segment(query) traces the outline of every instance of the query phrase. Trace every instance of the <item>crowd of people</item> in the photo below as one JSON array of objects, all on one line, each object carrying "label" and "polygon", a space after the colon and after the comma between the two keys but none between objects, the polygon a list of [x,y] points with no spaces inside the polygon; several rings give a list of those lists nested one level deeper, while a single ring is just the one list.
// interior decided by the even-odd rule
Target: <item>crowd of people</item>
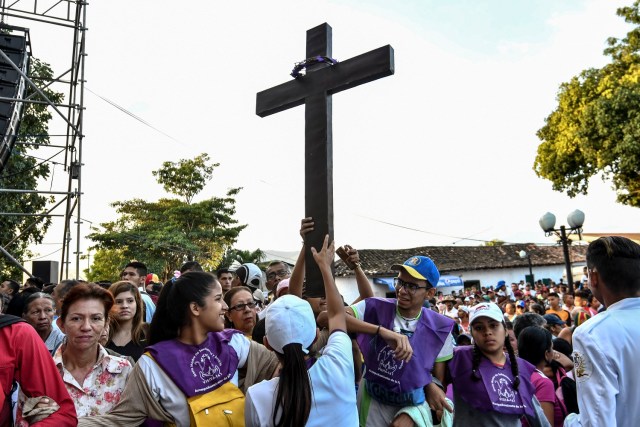
[{"label": "crowd of people", "polygon": [[[531,283],[498,283],[444,295],[437,288],[440,272],[431,258],[419,254],[389,267],[397,272],[394,296],[376,297],[355,248],[340,247],[345,264],[353,269],[359,293],[356,301],[343,301],[331,273],[336,249],[327,235],[321,248],[309,248],[322,276],[322,286],[307,286],[304,275],[305,243],[293,268],[283,261],[271,261],[264,271],[252,263],[208,273],[195,261],[187,262],[164,284],[138,260],[126,265],[115,283],[68,280],[48,286],[34,277],[22,286],[9,279],[0,285],[0,426],[201,426],[205,425],[290,426],[632,426],[640,416],[640,387],[634,381],[639,370],[634,357],[640,353],[640,332],[633,322],[640,318],[640,245],[623,237],[603,237],[589,244],[584,277],[573,288],[550,281]],[[315,223],[303,218],[300,231],[303,240]]]}]

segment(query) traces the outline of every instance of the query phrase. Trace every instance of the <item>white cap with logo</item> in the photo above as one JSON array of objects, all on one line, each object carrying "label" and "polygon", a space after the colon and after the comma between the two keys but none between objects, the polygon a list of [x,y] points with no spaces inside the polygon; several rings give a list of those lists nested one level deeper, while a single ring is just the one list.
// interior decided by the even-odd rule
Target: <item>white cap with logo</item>
[{"label": "white cap with logo", "polygon": [[500,322],[504,322],[504,315],[502,311],[499,306],[494,303],[481,303],[476,305],[471,308],[470,321],[470,325],[477,319],[481,317],[487,317],[496,321]]}]

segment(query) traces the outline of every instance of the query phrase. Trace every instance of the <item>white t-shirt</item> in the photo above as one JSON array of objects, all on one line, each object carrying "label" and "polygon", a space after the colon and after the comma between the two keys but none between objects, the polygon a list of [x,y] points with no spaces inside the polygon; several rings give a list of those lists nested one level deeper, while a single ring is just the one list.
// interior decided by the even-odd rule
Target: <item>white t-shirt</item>
[{"label": "white t-shirt", "polygon": [[[312,387],[312,402],[310,414],[306,426],[319,426],[323,427],[338,426],[358,426],[358,417],[356,403],[355,380],[353,368],[353,357],[351,341],[347,334],[341,331],[337,331],[331,334],[322,355],[308,371]],[[279,378],[275,378],[253,385],[247,390],[245,404],[245,421],[247,426],[273,426],[272,419]]]},{"label": "white t-shirt", "polygon": [[446,306],[443,314],[448,317],[454,319],[458,319],[458,309],[454,307],[453,306],[451,310],[447,310],[446,308]]},{"label": "white t-shirt", "polygon": [[[152,358],[144,354],[137,362],[143,372],[152,395],[166,410],[175,419],[177,427],[190,427],[190,418],[188,405],[184,394],[157,363]],[[248,339],[242,334],[234,334],[229,343],[237,353],[239,360],[238,368],[244,367],[249,353],[250,343]],[[237,386],[238,384],[238,374],[237,370],[230,381]],[[189,370],[189,366],[180,367],[176,365],[176,369]]]},{"label": "white t-shirt", "polygon": [[[396,315],[394,319],[394,331],[399,332],[403,331],[414,332],[417,326],[419,318],[408,320],[399,315],[396,310]],[[454,339],[452,334],[450,333],[445,342],[436,359],[436,362],[446,361],[451,359],[453,355]],[[366,309],[366,299],[354,305],[350,306],[354,312],[356,318],[363,320]]]}]

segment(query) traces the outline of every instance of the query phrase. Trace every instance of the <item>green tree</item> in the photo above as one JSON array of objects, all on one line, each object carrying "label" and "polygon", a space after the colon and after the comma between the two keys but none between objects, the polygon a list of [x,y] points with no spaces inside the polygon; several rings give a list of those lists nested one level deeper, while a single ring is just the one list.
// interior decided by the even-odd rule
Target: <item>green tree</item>
[{"label": "green tree", "polygon": [[[233,217],[235,213],[235,197],[241,188],[231,188],[224,197],[214,197],[198,202],[192,202],[193,198],[211,178],[213,170],[218,164],[208,164],[209,157],[204,153],[193,160],[183,159],[176,163],[165,162],[159,170],[153,172],[159,182],[166,189],[183,198],[162,198],[155,202],[136,199],[112,203],[119,215],[117,220],[101,224],[102,229],[87,236],[97,244],[93,247],[98,249],[119,250],[128,259],[136,259],[147,264],[149,271],[155,272],[165,281],[184,261],[197,260],[206,269],[213,270],[221,261],[226,251],[232,247],[240,232],[247,226],[239,224]],[[183,184],[190,179],[196,183],[192,185]]]},{"label": "green tree", "polygon": [[605,53],[612,61],[600,69],[593,68],[582,71],[579,75],[561,85],[557,96],[558,106],[545,120],[546,124],[536,133],[541,141],[534,164],[536,175],[551,181],[555,191],[564,191],[571,197],[588,192],[589,178],[602,173],[603,180],[610,180],[617,195],[617,202],[640,208],[640,117],[640,1],[636,0],[632,6],[619,8],[617,14],[635,26],[623,39],[610,38]]},{"label": "green tree", "polygon": [[216,269],[224,267],[229,267],[235,262],[242,264],[249,263],[260,264],[265,257],[265,253],[261,250],[257,249],[253,251],[247,250],[242,250],[231,248],[225,252],[224,256],[219,263]]},{"label": "green tree", "polygon": [[[89,259],[91,263],[90,268],[84,270],[85,277],[91,282],[104,281],[114,282],[120,280],[119,273],[123,270],[125,265],[130,261],[121,249],[98,249],[94,254],[93,259]],[[91,252],[87,255],[83,256],[83,259],[88,259]]]},{"label": "green tree", "polygon": [[[1,188],[32,190],[36,189],[38,181],[49,178],[50,169],[48,163],[27,154],[40,146],[49,144],[48,124],[52,117],[51,111],[47,104],[25,103],[17,141],[21,143],[15,145],[10,158],[0,177]],[[51,222],[49,217],[14,216],[0,216],[0,242],[15,259],[22,260],[32,255],[28,250],[28,246],[33,243],[40,244]],[[44,213],[49,198],[34,193],[22,194],[0,192],[0,208],[1,212],[22,213]],[[54,77],[53,72],[49,65],[32,57],[29,76],[42,88],[49,84]],[[0,277],[21,280],[22,273],[17,267],[0,255]],[[43,89],[43,91],[52,102],[61,103],[65,96],[48,88]],[[36,101],[45,101],[27,85],[26,96]],[[34,220],[36,224],[17,238]]]},{"label": "green tree", "polygon": [[153,176],[156,177],[157,182],[161,184],[166,191],[172,194],[183,197],[186,204],[191,204],[194,196],[200,192],[211,178],[215,168],[219,166],[219,163],[208,165],[207,163],[210,159],[207,153],[203,153],[193,159],[181,159],[177,163],[166,161],[159,170],[152,171]]}]

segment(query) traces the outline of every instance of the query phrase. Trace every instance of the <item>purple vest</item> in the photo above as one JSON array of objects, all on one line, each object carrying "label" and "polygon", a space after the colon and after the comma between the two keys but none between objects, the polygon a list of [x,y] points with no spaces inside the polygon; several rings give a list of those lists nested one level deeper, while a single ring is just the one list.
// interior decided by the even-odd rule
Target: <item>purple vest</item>
[{"label": "purple vest", "polygon": [[[395,359],[393,351],[379,335],[358,334],[357,341],[364,358],[366,366],[365,378],[369,381],[377,384],[395,393],[405,393],[428,385],[432,380],[431,374],[436,358],[453,328],[454,321],[431,310],[423,308],[415,332],[409,339],[414,354],[408,363]],[[396,313],[396,299],[367,298],[364,321],[392,330]]]},{"label": "purple vest", "polygon": [[185,394],[188,398],[215,390],[231,379],[236,372],[239,362],[235,349],[229,345],[232,335],[241,332],[234,330],[225,330],[221,332],[209,332],[205,341],[199,345],[188,345],[175,340],[163,341],[148,347],[147,350],[156,362],[171,379]]},{"label": "purple vest", "polygon": [[477,380],[471,379],[473,362],[473,346],[467,346],[454,348],[454,357],[448,365],[453,379],[454,395],[462,399],[473,408],[482,412],[494,411],[505,414],[525,415],[534,416],[534,411],[532,399],[535,393],[535,389],[530,380],[531,374],[535,371],[535,367],[525,360],[517,358],[520,381],[520,385],[516,391],[513,387],[513,378],[509,356],[502,368],[496,366],[484,356],[481,357],[478,372],[481,378]]}]

